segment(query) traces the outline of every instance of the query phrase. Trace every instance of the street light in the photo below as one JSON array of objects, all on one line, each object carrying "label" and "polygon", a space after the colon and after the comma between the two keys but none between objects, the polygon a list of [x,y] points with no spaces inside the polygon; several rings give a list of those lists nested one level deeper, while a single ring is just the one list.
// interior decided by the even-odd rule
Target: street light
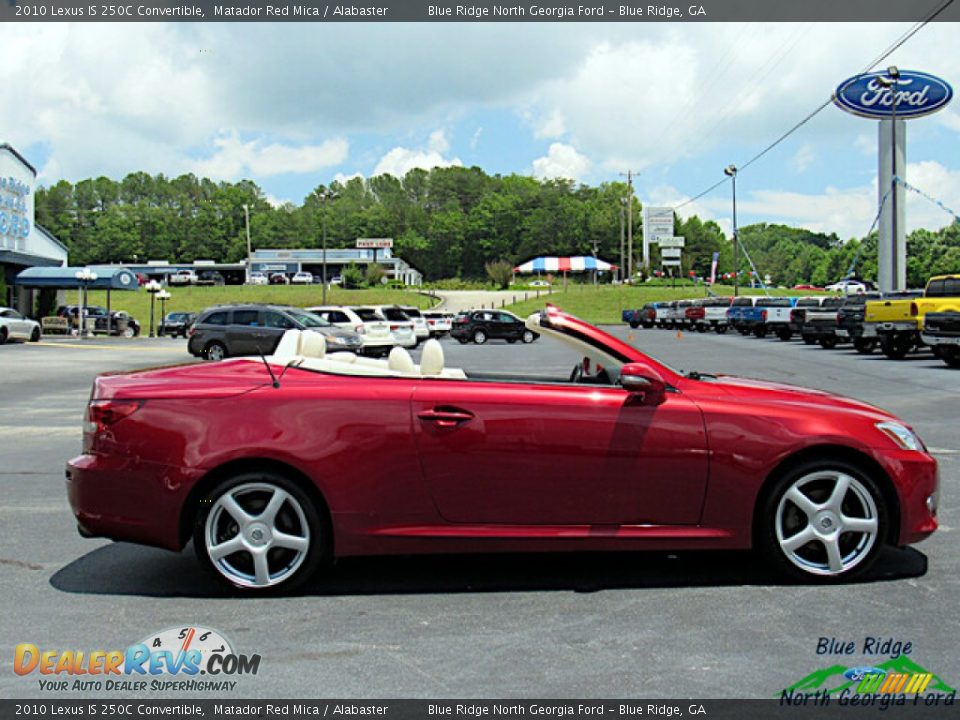
[{"label": "street light", "polygon": [[171,293],[165,290],[161,290],[156,293],[156,298],[161,302],[161,317],[159,330],[159,334],[162,336],[164,332],[165,316],[165,302],[171,298]]},{"label": "street light", "polygon": [[338,198],[339,194],[329,189],[324,189],[319,195],[322,205],[323,210],[322,227],[322,304],[326,306],[327,300],[327,202]]},{"label": "street light", "polygon": [[150,324],[149,337],[155,337],[155,317],[154,313],[155,303],[155,299],[157,295],[162,289],[162,285],[155,280],[149,280],[144,286],[144,290],[148,292],[151,296],[150,313]]},{"label": "street light", "polygon": [[249,205],[245,203],[242,206],[244,210],[245,218],[247,253],[246,281],[250,282],[251,254],[250,217],[249,216]]},{"label": "street light", "polygon": [[898,101],[897,92],[900,76],[900,72],[897,66],[890,66],[887,70],[887,77],[877,77],[877,82],[888,89],[891,100],[891,129],[892,135],[891,160],[891,241],[893,246],[891,254],[891,266],[892,288],[896,290],[902,289],[899,284],[899,270],[898,266],[899,254],[897,245],[898,241],[897,192],[897,116],[896,112]]},{"label": "street light", "polygon": [[738,170],[736,166],[732,164],[724,169],[724,173],[732,179],[733,215],[733,232],[734,254],[734,295],[737,296],[739,287],[739,275],[738,271],[739,257],[738,253],[739,243],[737,225],[736,200],[736,179]]},{"label": "street light", "polygon": [[85,267],[75,273],[75,277],[79,283],[81,288],[80,305],[78,312],[78,320],[79,324],[78,331],[78,337],[82,338],[86,331],[86,325],[85,321],[87,301],[87,290],[90,284],[96,281],[98,277],[97,273],[92,271],[89,268]]}]

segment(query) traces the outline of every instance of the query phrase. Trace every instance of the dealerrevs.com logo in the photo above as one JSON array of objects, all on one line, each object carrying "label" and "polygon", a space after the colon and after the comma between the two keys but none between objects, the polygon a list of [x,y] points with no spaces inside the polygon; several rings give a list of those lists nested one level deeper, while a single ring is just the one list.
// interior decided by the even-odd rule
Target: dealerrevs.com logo
[{"label": "dealerrevs.com logo", "polygon": [[234,651],[232,644],[218,631],[196,626],[167,628],[121,650],[86,650],[42,648],[33,643],[20,643],[14,649],[14,673],[24,677],[36,677],[39,689],[46,692],[105,691],[113,692],[166,691],[198,691],[225,692],[234,690],[238,682],[234,677],[258,674],[261,658],[259,654],[240,654]]}]

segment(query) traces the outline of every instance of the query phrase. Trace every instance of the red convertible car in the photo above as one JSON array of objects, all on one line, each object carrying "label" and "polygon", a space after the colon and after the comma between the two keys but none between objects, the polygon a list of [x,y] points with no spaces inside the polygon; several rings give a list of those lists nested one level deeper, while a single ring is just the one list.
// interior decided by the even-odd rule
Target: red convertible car
[{"label": "red convertible car", "polygon": [[481,373],[445,367],[441,344],[425,342],[419,366],[399,347],[385,361],[326,351],[322,334],[288,330],[272,356],[154,369],[96,377],[85,423],[83,453],[67,465],[67,492],[82,534],[181,550],[192,537],[199,558],[223,581],[253,591],[288,589],[308,578],[326,559],[346,556],[443,552],[731,549],[757,549],[779,570],[798,579],[839,580],[861,574],[874,562],[882,544],[906,545],[922,540],[937,529],[938,466],[910,427],[879,408],[827,393],[735,377],[677,372],[596,327],[551,307],[525,321],[532,331],[572,346],[582,358],[567,377]]}]

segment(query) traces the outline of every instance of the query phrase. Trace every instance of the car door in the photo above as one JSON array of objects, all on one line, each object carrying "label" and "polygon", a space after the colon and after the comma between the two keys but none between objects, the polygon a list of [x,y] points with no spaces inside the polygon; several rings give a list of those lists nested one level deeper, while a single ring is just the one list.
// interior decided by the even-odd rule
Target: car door
[{"label": "car door", "polygon": [[622,388],[611,386],[435,380],[419,383],[412,398],[413,425],[424,478],[442,517],[453,523],[556,524],[697,524],[706,488],[708,463],[705,429],[700,409],[680,394],[668,391],[666,401],[657,407],[638,405]]},{"label": "car door", "polygon": [[262,323],[261,314],[258,309],[238,309],[232,311],[230,321],[225,333],[228,346],[228,354],[233,355],[256,355],[260,351],[265,353],[269,351],[262,339]]},{"label": "car door", "polygon": [[260,346],[264,354],[269,354],[273,353],[280,341],[283,335],[287,330],[296,328],[296,324],[292,320],[282,313],[275,311],[269,310],[263,312],[264,325],[261,334],[261,342]]}]

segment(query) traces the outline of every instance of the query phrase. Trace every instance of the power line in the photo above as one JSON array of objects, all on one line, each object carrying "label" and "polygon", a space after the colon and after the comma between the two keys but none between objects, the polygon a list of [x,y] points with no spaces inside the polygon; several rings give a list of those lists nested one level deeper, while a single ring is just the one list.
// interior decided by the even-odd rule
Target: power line
[{"label": "power line", "polygon": [[[942,4],[936,8],[924,19],[918,22],[905,32],[859,73],[849,80],[847,84],[852,84],[868,73],[908,41],[921,29],[932,21],[952,4],[955,0],[944,0]],[[747,161],[738,167],[741,172],[760,159],[815,117],[833,102],[833,95],[800,121]],[[716,183],[692,198],[673,207],[675,211],[703,197],[729,180],[725,177]]]}]

